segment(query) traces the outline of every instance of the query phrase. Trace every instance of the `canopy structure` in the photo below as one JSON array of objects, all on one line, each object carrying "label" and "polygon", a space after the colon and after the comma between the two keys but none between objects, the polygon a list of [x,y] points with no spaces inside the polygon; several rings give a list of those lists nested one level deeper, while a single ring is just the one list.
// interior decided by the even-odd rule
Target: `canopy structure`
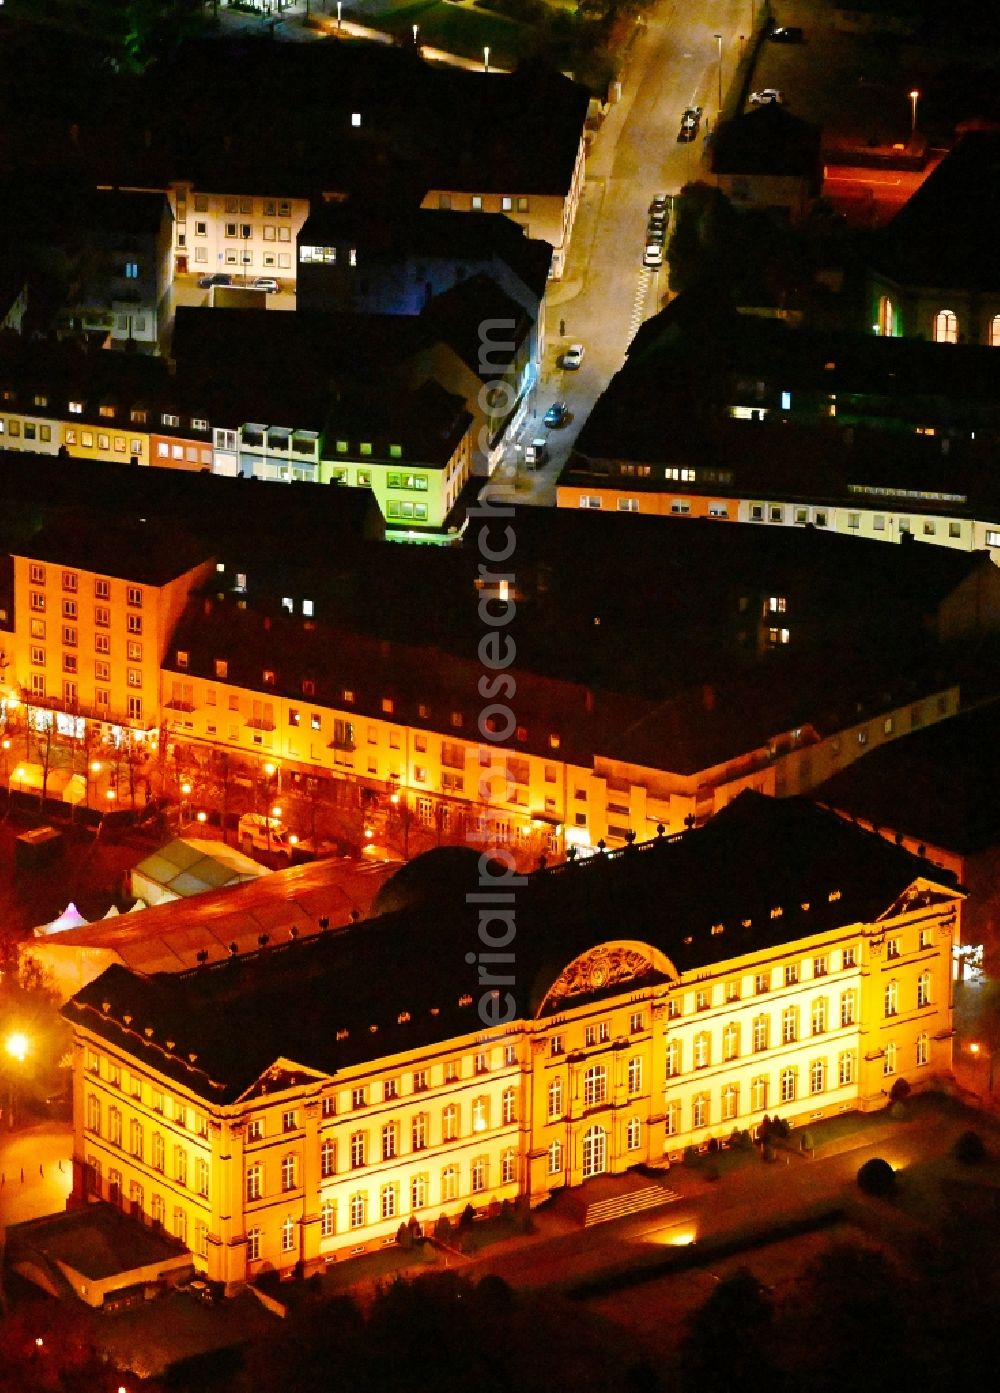
[{"label": "canopy structure", "polygon": [[88,924],[90,922],[80,913],[75,904],[71,901],[61,913],[51,922],[35,928],[33,932],[35,937],[44,937]]},{"label": "canopy structure", "polygon": [[177,838],[142,861],[132,870],[130,892],[151,907],[157,905],[248,882],[270,874],[269,870],[238,851],[219,841]]}]

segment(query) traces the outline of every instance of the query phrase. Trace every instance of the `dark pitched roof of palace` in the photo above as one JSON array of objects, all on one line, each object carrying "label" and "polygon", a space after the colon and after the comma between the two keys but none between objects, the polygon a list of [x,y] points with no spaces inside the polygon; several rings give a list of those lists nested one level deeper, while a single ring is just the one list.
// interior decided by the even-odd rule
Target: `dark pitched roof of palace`
[{"label": "dark pitched roof of palace", "polygon": [[[466,894],[479,886],[478,855],[469,848],[449,893],[440,888],[428,900],[307,940],[296,939],[188,972],[145,977],[114,965],[62,1008],[68,1018],[216,1104],[236,1102],[279,1058],[327,1074],[483,1030],[478,1013],[478,906]],[[780,953],[797,940],[844,925],[871,922],[891,908],[919,876],[951,888],[953,879],[877,836],[803,800],[776,801],[746,792],[702,829],[539,872],[514,891],[515,1008],[520,1019],[540,1012],[550,989],[570,962],[610,941],[646,944],[669,959],[681,974],[771,948]],[[621,991],[620,979],[573,996],[574,1003],[608,998]],[[639,983],[664,979],[657,970]]]}]

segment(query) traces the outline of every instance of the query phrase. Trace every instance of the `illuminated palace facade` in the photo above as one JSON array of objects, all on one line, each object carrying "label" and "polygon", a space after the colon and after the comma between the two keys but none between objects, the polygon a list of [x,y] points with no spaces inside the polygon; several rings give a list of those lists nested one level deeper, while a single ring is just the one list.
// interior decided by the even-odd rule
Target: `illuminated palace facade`
[{"label": "illuminated palace facade", "polygon": [[[250,956],[228,956],[191,971],[146,977],[114,965],[64,1007],[74,1034],[74,1201],[105,1198],[175,1235],[207,1276],[234,1289],[264,1269],[305,1271],[393,1240],[401,1221],[423,1225],[509,1199],[538,1203],[559,1189],[641,1164],[661,1166],[776,1114],[797,1125],[847,1110],[883,1107],[897,1077],[917,1088],[951,1069],[952,1009],[949,964],[960,897],[947,873],[811,803],[744,794],[703,828],[541,871],[517,883],[480,872],[477,852],[447,847],[410,863],[374,918],[308,939],[266,942]],[[413,890],[433,863],[433,893]],[[462,871],[446,891],[441,867]]]}]

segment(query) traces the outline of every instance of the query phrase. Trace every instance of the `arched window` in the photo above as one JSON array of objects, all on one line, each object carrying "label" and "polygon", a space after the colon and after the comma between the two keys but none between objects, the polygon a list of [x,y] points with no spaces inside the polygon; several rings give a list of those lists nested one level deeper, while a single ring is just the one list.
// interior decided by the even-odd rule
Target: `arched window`
[{"label": "arched window", "polygon": [[562,1116],[563,1108],[563,1083],[561,1078],[554,1078],[549,1084],[547,1092],[548,1120],[556,1120]]},{"label": "arched window", "polygon": [[933,322],[933,338],[936,343],[949,343],[954,344],[958,342],[958,319],[956,313],[951,310],[942,309],[935,314]]},{"label": "arched window", "polygon": [[916,1065],[921,1066],[926,1065],[929,1061],[929,1037],[927,1033],[922,1033],[918,1035],[916,1043]]},{"label": "arched window", "polygon": [[513,1183],[516,1177],[516,1154],[513,1149],[508,1149],[501,1155],[501,1184],[509,1184]]},{"label": "arched window", "polygon": [[637,1116],[629,1119],[627,1126],[627,1149],[631,1151],[641,1148],[641,1121]]},{"label": "arched window", "polygon": [[586,1106],[591,1106],[605,1102],[607,1094],[607,1072],[605,1066],[596,1065],[588,1068],[584,1076],[584,1100]]},{"label": "arched window", "polygon": [[880,336],[885,337],[893,336],[895,331],[894,327],[895,315],[893,303],[888,296],[881,296],[878,303],[877,331]]},{"label": "arched window", "polygon": [[884,1060],[883,1072],[885,1076],[894,1075],[897,1071],[897,1046],[895,1042],[891,1042],[886,1045]]},{"label": "arched window", "polygon": [[796,1097],[797,1076],[794,1068],[789,1067],[781,1071],[780,1078],[780,1095],[782,1104],[794,1101]]},{"label": "arched window", "polygon": [[605,1172],[607,1163],[607,1136],[604,1128],[596,1125],[588,1129],[583,1138],[583,1178],[586,1179]]},{"label": "arched window", "polygon": [[710,1064],[711,1044],[711,1038],[710,1033],[706,1031],[695,1036],[694,1043],[694,1067],[698,1069],[706,1067]]},{"label": "arched window", "polygon": [[554,1140],[549,1146],[547,1152],[547,1167],[549,1175],[554,1175],[560,1173],[563,1168],[563,1147],[562,1142],[558,1140]]},{"label": "arched window", "polygon": [[448,1141],[455,1140],[458,1135],[458,1105],[450,1104],[443,1110],[442,1119],[442,1141]]},{"label": "arched window", "polygon": [[695,1096],[692,1101],[692,1127],[696,1129],[707,1126],[709,1122],[709,1094],[702,1093]]},{"label": "arched window", "polygon": [[722,1090],[722,1110],[723,1120],[730,1121],[737,1117],[739,1109],[739,1088],[737,1084],[730,1084]]},{"label": "arched window", "polygon": [[931,998],[931,985],[932,979],[930,971],[924,971],[919,975],[917,985],[917,1003],[918,1007],[925,1007],[930,1004]]},{"label": "arched window", "polygon": [[988,340],[989,346],[1000,347],[1000,314],[993,316],[990,321],[988,335]]},{"label": "arched window", "polygon": [[898,1015],[898,984],[895,979],[891,979],[885,986],[884,991],[884,1013],[885,1017],[892,1017]]},{"label": "arched window", "polygon": [[810,1067],[810,1094],[817,1094],[824,1091],[826,1083],[826,1065],[824,1060],[814,1060]]},{"label": "arched window", "polygon": [[349,1203],[350,1207],[350,1228],[355,1229],[364,1227],[366,1223],[367,1203],[367,1195],[362,1192],[357,1192],[351,1196]]},{"label": "arched window", "polygon": [[474,1132],[480,1132],[487,1129],[488,1123],[489,1100],[485,1095],[475,1098],[472,1105],[472,1127]]}]

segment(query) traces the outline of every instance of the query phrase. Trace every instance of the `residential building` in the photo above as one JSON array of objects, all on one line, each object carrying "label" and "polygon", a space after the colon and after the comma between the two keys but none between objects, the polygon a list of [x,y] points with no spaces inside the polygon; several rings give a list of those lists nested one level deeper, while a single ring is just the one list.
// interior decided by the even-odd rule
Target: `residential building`
[{"label": "residential building", "polygon": [[174,1235],[206,1276],[233,1292],[264,1269],[318,1271],[336,1257],[382,1246],[410,1219],[423,1226],[507,1199],[539,1204],[556,1189],[637,1166],[661,1166],[778,1114],[791,1123],[884,1106],[897,1078],[919,1089],[950,1075],[952,1023],[949,965],[960,893],[948,874],[812,805],[745,795],[703,829],[536,873],[517,895],[518,955],[510,973],[469,953],[467,891],[480,884],[478,851],[436,852],[410,866],[399,908],[379,914],[392,882],[379,893],[374,918],[305,940],[275,939],[249,956],[220,955],[181,973],[145,975],[112,965],[62,1008],[73,1032],[74,1121],[73,1203],[100,1196]]},{"label": "residential building", "polygon": [[97,188],[93,197],[88,231],[94,254],[91,271],[82,290],[79,316],[84,333],[106,329],[111,346],[142,345],[147,352],[157,352],[169,328],[166,315],[166,299],[171,280],[170,252],[172,225],[170,206],[162,193]]},{"label": "residential building", "polygon": [[309,213],[309,199],[276,189],[264,197],[237,184],[230,191],[216,185],[204,190],[188,179],[172,180],[168,190],[173,218],[173,271],[175,275],[195,274],[198,278],[222,271],[238,277],[270,276],[294,290],[297,272],[295,250],[298,234]]},{"label": "residential building", "polygon": [[820,193],[823,175],[820,128],[794,115],[781,103],[771,102],[735,116],[718,126],[711,148],[711,169],[719,188],[737,207],[768,211],[793,223],[800,223],[807,217]]}]

